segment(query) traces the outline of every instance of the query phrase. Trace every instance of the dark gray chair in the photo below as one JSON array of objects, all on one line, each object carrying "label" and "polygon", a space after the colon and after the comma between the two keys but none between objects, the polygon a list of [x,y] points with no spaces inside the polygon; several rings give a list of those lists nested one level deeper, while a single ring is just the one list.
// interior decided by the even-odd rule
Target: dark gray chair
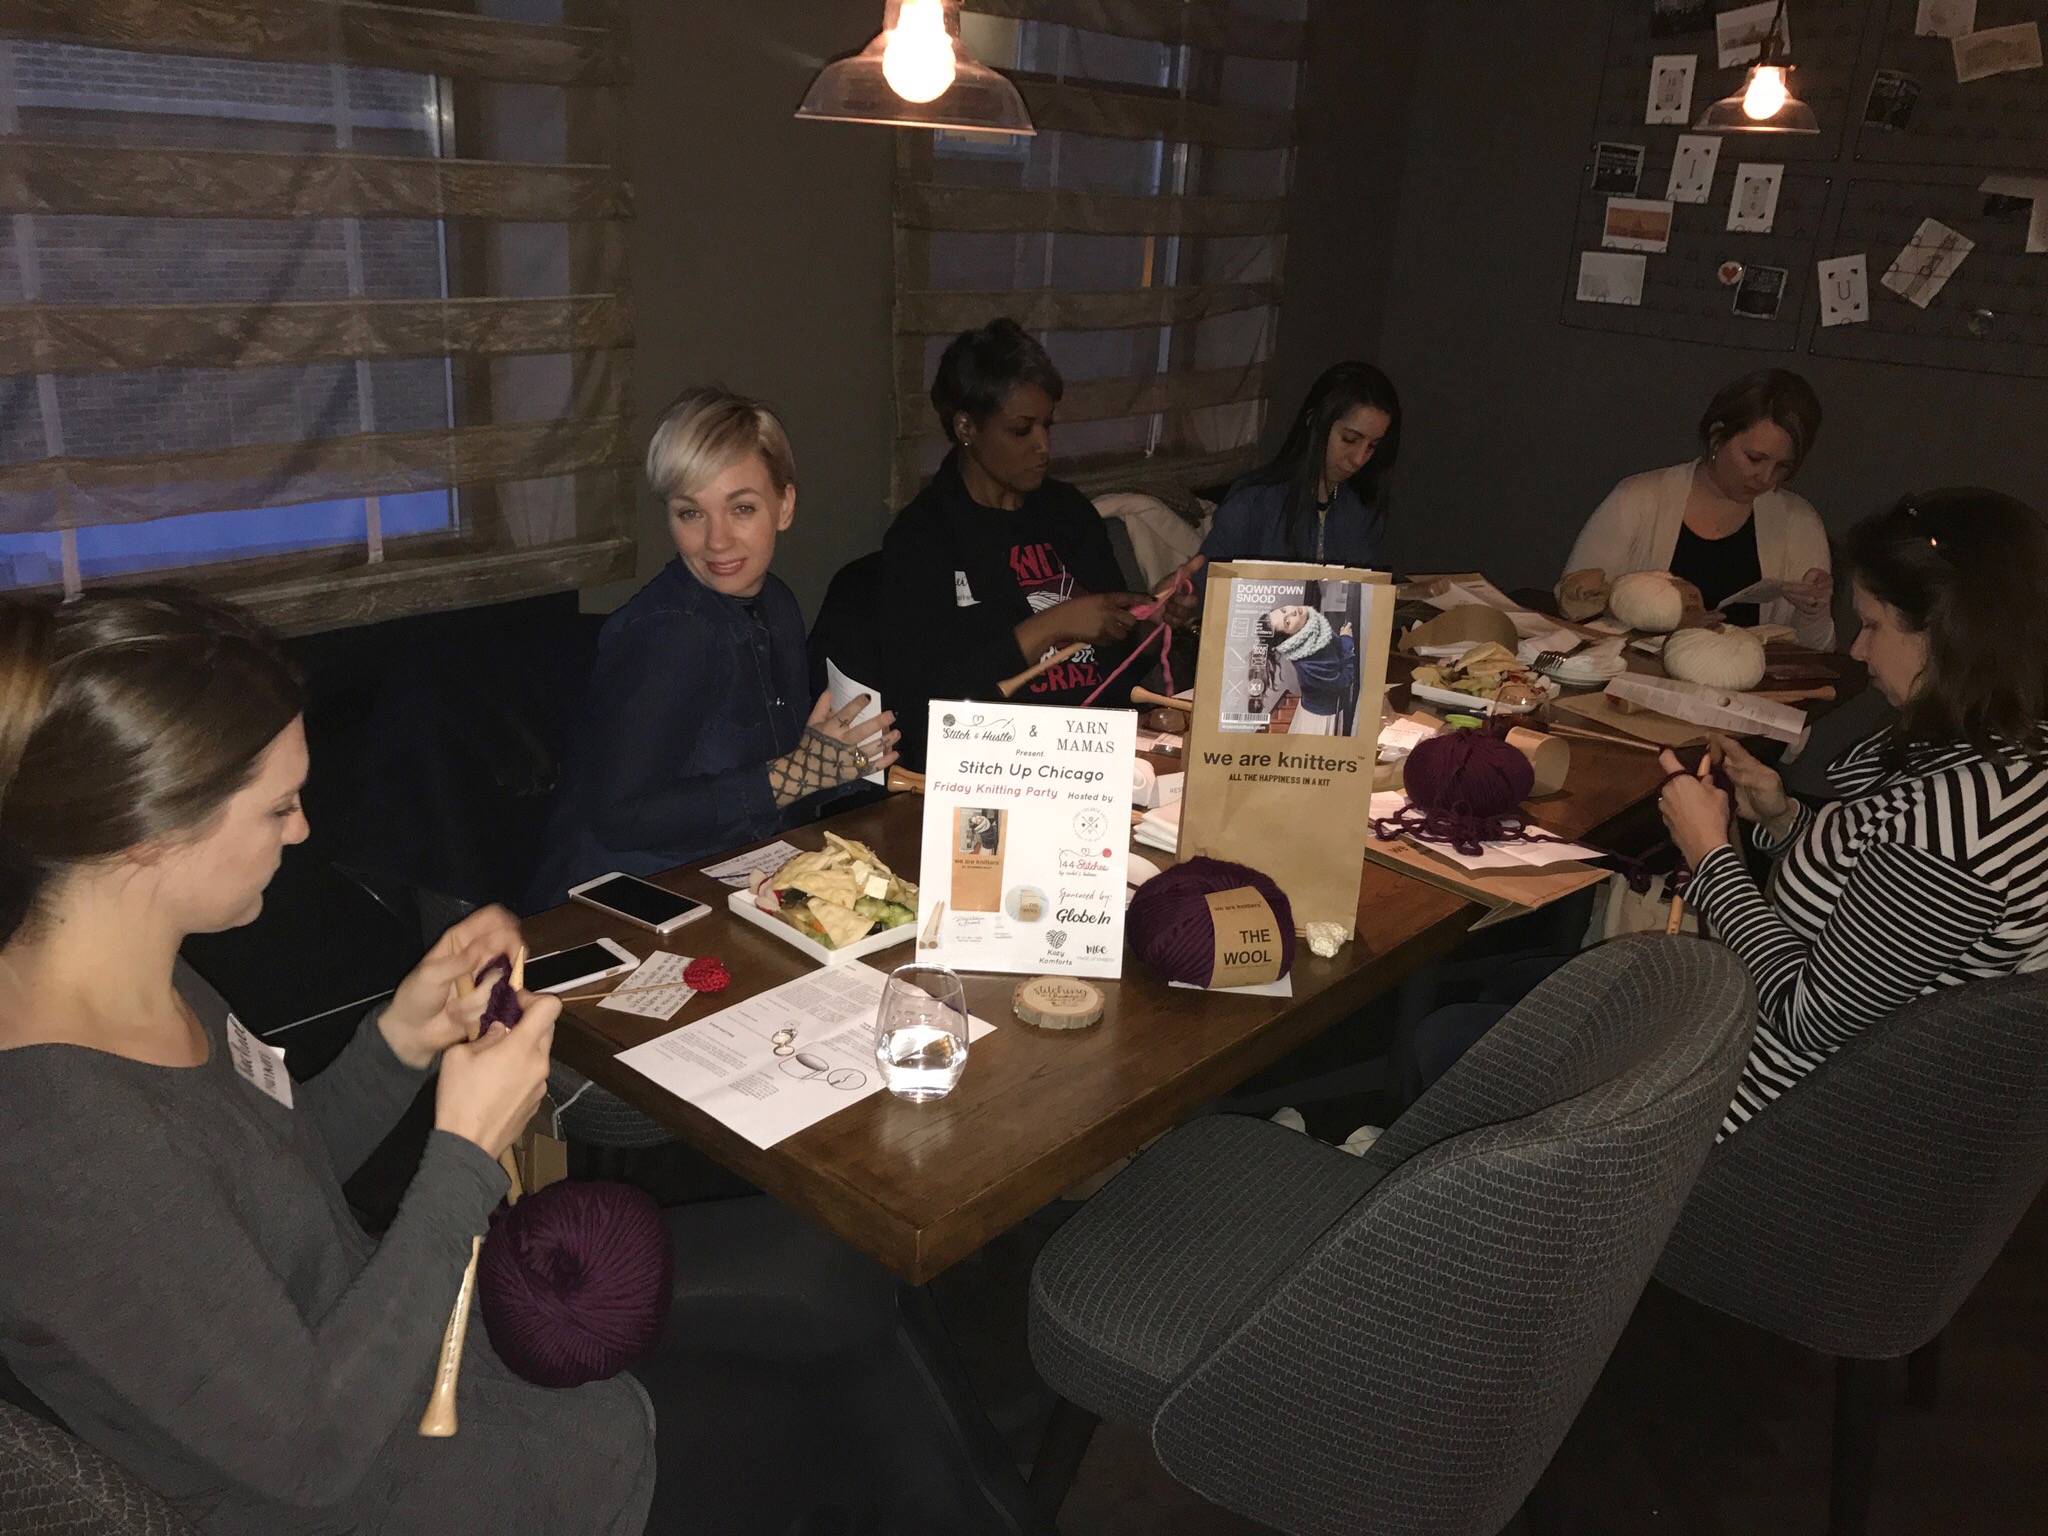
[{"label": "dark gray chair", "polygon": [[1147,1428],[1164,1467],[1206,1498],[1297,1536],[1491,1536],[1515,1513],[1571,1423],[1633,1308],[1733,1093],[1753,1026],[1755,998],[1743,967],[1718,945],[1661,936],[1625,939],[1579,957],[1533,991],[1358,1159],[1260,1120],[1214,1115],[1174,1131],[1110,1184],[1046,1246],[1031,1277],[1030,1346],[1039,1371],[1064,1399],[1035,1479],[1055,1510],[1097,1414]]},{"label": "dark gray chair", "polygon": [[[2000,1251],[2048,1177],[2048,973],[1953,988],[1924,997],[1852,1039],[1804,1081],[1713,1150],[1656,1269],[1657,1278],[1696,1302],[1838,1359],[1831,1532],[1856,1536],[1865,1529],[1886,1361],[1930,1348]],[[1916,1398],[1931,1407],[1933,1357],[1922,1353]]]},{"label": "dark gray chair", "polygon": [[11,1404],[0,1403],[0,1530],[46,1536],[197,1536],[196,1530],[163,1499],[111,1461],[61,1429]]}]

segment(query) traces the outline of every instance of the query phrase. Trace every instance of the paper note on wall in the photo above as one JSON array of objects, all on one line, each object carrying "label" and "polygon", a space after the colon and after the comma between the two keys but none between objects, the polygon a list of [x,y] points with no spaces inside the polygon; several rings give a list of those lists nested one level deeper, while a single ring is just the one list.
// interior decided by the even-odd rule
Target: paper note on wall
[{"label": "paper note on wall", "polygon": [[1928,306],[1974,248],[1974,241],[1931,217],[1924,219],[1905,248],[1880,280],[1884,286],[1924,310]]},{"label": "paper note on wall", "polygon": [[1867,264],[1865,253],[1858,253],[1817,263],[1817,271],[1822,308],[1820,324],[1824,327],[1866,322],[1869,318]]}]

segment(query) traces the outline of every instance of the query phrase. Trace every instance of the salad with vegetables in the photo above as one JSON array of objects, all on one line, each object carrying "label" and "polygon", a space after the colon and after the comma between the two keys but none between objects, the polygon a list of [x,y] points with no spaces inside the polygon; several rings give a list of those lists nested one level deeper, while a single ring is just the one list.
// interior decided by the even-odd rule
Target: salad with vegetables
[{"label": "salad with vegetables", "polygon": [[916,885],[900,878],[865,844],[826,831],[826,850],[797,854],[772,875],[755,876],[750,886],[756,905],[828,949],[839,949],[877,933],[916,922],[918,893]]}]

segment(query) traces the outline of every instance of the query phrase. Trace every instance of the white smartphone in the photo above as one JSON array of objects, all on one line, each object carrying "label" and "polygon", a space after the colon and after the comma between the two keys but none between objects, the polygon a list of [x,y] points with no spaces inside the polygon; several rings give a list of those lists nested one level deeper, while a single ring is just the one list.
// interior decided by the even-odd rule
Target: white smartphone
[{"label": "white smartphone", "polygon": [[537,993],[564,992],[579,986],[626,974],[637,968],[639,960],[621,945],[607,938],[601,938],[590,943],[527,959],[524,980],[528,990]]},{"label": "white smartphone", "polygon": [[713,910],[709,905],[629,875],[613,872],[570,889],[570,898],[645,929],[665,935]]}]

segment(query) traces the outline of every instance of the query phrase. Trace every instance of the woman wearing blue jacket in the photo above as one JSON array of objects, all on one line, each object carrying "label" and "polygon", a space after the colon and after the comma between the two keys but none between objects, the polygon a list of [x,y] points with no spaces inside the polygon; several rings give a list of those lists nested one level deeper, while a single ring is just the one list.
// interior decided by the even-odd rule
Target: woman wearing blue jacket
[{"label": "woman wearing blue jacket", "polygon": [[1303,605],[1287,605],[1260,616],[1257,627],[1258,638],[1277,659],[1292,663],[1300,702],[1286,730],[1291,735],[1349,735],[1346,717],[1356,700],[1358,680],[1356,639],[1350,622],[1335,628],[1321,610]]},{"label": "woman wearing blue jacket", "polygon": [[1314,383],[1276,458],[1235,485],[1219,508],[1201,553],[1213,561],[1256,559],[1332,564],[1371,569],[1384,567],[1387,518],[1385,482],[1398,457],[1402,407],[1388,375],[1368,363],[1349,361],[1335,364]]}]

